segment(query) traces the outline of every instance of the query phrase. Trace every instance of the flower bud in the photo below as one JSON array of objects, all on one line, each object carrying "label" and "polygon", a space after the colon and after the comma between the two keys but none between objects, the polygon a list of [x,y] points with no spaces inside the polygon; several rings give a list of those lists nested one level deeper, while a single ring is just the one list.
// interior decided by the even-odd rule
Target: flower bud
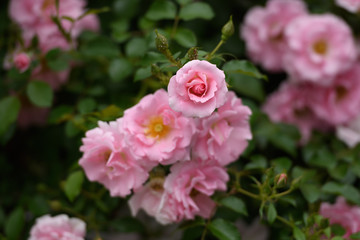
[{"label": "flower bud", "polygon": [[234,34],[234,25],[232,20],[232,16],[230,16],[230,18],[228,22],[223,26],[222,31],[221,39],[224,41],[225,41],[231,36]]},{"label": "flower bud", "polygon": [[187,53],[187,57],[191,62],[191,60],[195,60],[198,59],[198,49],[197,47],[193,47],[189,49]]},{"label": "flower bud", "polygon": [[13,61],[14,61],[14,65],[21,73],[26,71],[29,67],[31,62],[31,60],[27,53],[22,52],[15,55]]},{"label": "flower bud", "polygon": [[62,206],[61,202],[59,201],[53,200],[55,201],[51,201],[49,205],[50,205],[51,209],[53,209],[55,211],[60,211]]},{"label": "flower bud", "polygon": [[287,183],[287,178],[288,178],[286,173],[282,173],[278,175],[275,177],[276,183],[276,185],[279,186],[283,185]]},{"label": "flower bud", "polygon": [[161,52],[166,54],[168,50],[168,46],[169,48],[168,42],[165,36],[159,33],[157,32],[159,31],[155,31],[156,35],[155,44],[156,42],[156,48]]}]

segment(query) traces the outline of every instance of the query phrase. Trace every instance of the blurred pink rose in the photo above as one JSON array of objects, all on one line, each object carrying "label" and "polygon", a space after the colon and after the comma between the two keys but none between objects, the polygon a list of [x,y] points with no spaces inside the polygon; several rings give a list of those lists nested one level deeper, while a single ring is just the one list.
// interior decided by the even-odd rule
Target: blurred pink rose
[{"label": "blurred pink rose", "polygon": [[86,137],[82,139],[83,145],[79,148],[83,155],[79,162],[79,164],[83,167],[87,176],[90,181],[97,181],[103,184],[110,192],[111,196],[121,196],[123,197],[131,193],[131,190],[141,187],[148,177],[148,172],[154,165],[136,160],[130,152],[125,144],[122,128],[122,119],[119,119],[115,122],[110,122],[109,124],[99,121],[99,127],[93,129],[86,132]]},{"label": "blurred pink rose", "polygon": [[31,228],[30,232],[30,236],[28,240],[84,240],[86,232],[86,224],[81,220],[77,218],[69,218],[66,214],[63,214],[52,217],[49,215],[45,215],[37,219],[35,225]]},{"label": "blurred pink rose", "polygon": [[26,102],[24,101],[21,102],[21,107],[18,115],[17,122],[18,126],[22,128],[27,128],[30,126],[42,126],[46,125],[48,117],[50,110],[49,108],[43,108],[32,105],[27,99]]},{"label": "blurred pink rose", "polygon": [[317,94],[313,89],[313,85],[307,84],[294,84],[289,81],[287,81],[282,84],[278,90],[270,95],[263,106],[263,110],[273,122],[281,122],[296,125],[301,134],[301,139],[300,143],[305,144],[309,139],[313,130],[319,130],[323,131],[327,130],[331,127],[316,115],[312,108],[312,104],[310,100],[313,94]]},{"label": "blurred pink rose", "polygon": [[150,94],[142,98],[138,104],[128,109],[124,112],[123,123],[126,139],[128,144],[135,156],[139,159],[148,159],[154,163],[169,164],[182,160],[189,160],[190,145],[196,129],[193,119],[187,118],[171,109],[168,103],[168,95],[165,90],[161,89],[152,94]]},{"label": "blurred pink rose", "polygon": [[194,219],[195,216],[200,216],[204,218],[209,218],[213,211],[215,204],[210,197],[217,190],[226,191],[226,184],[229,179],[229,177],[225,169],[211,162],[202,163],[196,159],[186,162],[182,162],[175,164],[171,167],[171,173],[165,178],[164,188],[167,194],[163,197],[165,198],[164,202],[160,208],[160,211],[164,211],[169,208],[173,214],[172,218],[176,222],[186,219]]},{"label": "blurred pink rose", "polygon": [[360,0],[337,0],[335,1],[337,5],[351,12],[355,13],[360,12]]},{"label": "blurred pink rose", "polygon": [[220,165],[224,166],[237,159],[247,146],[249,141],[252,137],[249,122],[249,118],[251,114],[251,110],[242,104],[241,99],[236,96],[234,92],[228,92],[226,96],[226,101],[224,105],[219,108],[217,112],[213,112],[209,117],[199,119],[198,130],[198,135],[195,141],[192,150],[193,156],[197,156],[203,160],[210,159],[215,159]]},{"label": "blurred pink rose", "polygon": [[360,143],[360,115],[353,120],[349,122],[351,123],[337,126],[336,129],[336,134],[339,139],[346,143],[349,147],[353,148],[354,147],[359,143]]},{"label": "blurred pink rose", "polygon": [[31,62],[31,60],[27,53],[22,52],[15,55],[13,60],[14,62],[15,67],[21,72],[25,72],[29,67]]},{"label": "blurred pink rose", "polygon": [[350,27],[341,19],[335,15],[327,14],[322,15],[315,15],[301,16],[290,23],[285,30],[285,34],[288,45],[288,51],[286,51],[284,58],[284,65],[285,69],[291,76],[291,80],[298,81],[307,81],[322,85],[330,85],[337,74],[341,73],[349,69],[353,64],[356,59],[357,53],[356,47]]},{"label": "blurred pink rose", "polygon": [[360,206],[353,206],[349,205],[343,197],[338,197],[335,204],[331,204],[323,202],[321,204],[319,213],[324,217],[329,219],[330,224],[338,224],[342,226],[346,231],[343,237],[348,238],[352,234],[360,231]]},{"label": "blurred pink rose", "polygon": [[320,117],[330,124],[335,126],[340,124],[344,124],[352,120],[359,114],[360,108],[360,63],[356,63],[351,69],[344,73],[337,76],[331,86],[323,87],[317,87],[311,97],[313,111]]},{"label": "blurred pink rose", "polygon": [[[71,47],[69,42],[64,38],[56,25],[52,20],[51,17],[56,15],[55,0],[10,0],[9,11],[11,19],[18,23],[23,32],[23,37],[27,46],[29,44],[34,36],[38,36],[40,48],[44,53],[53,48],[58,47],[66,50]],[[85,12],[86,0],[61,0],[59,6],[59,16],[66,16],[75,19]],[[72,29],[71,36],[73,40],[77,38],[81,31],[87,29],[97,31],[99,28],[98,18],[94,15],[89,15],[75,23]],[[68,20],[62,18],[61,23],[65,30],[70,30],[72,23]]]},{"label": "blurred pink rose", "polygon": [[307,14],[306,5],[300,0],[272,0],[267,2],[266,8],[260,7],[254,7],[245,15],[244,23],[241,28],[241,37],[245,40],[248,54],[253,61],[260,64],[269,71],[279,71],[283,69],[283,56],[287,48],[284,37],[284,30],[289,23],[296,18]]},{"label": "blurred pink rose", "polygon": [[70,69],[68,69],[61,71],[57,72],[53,71],[50,69],[45,65],[40,65],[33,70],[31,75],[31,79],[43,81],[48,83],[53,90],[58,90],[61,86],[67,82],[70,74]]},{"label": "blurred pink rose", "polygon": [[194,60],[187,63],[180,69],[177,72],[170,80],[168,87],[169,97],[169,104],[172,109],[183,114],[188,117],[204,117],[208,116],[217,108],[223,105],[225,101],[226,92],[228,91],[225,80],[225,76],[224,72],[216,67],[217,66],[204,60]]}]

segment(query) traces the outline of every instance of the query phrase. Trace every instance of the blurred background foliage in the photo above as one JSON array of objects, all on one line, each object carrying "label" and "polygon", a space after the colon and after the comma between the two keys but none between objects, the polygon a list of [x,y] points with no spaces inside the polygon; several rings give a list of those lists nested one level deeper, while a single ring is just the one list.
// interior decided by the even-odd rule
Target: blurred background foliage
[{"label": "blurred background foliage", "polygon": [[[207,239],[238,239],[236,231],[226,222],[234,222],[239,218],[249,224],[261,214],[270,232],[269,239],[306,239],[297,229],[309,230],[318,209],[320,200],[333,200],[336,195],[342,195],[354,203],[360,204],[359,179],[360,175],[359,148],[349,149],[332,134],[317,133],[305,147],[298,149],[299,132],[291,125],[271,123],[259,109],[269,93],[275,90],[286,77],[285,73],[273,74],[242,60],[246,59],[245,45],[239,36],[239,28],[246,12],[255,5],[264,5],[266,1],[245,0],[227,1],[210,0],[204,1],[180,0],[173,1],[117,0],[88,0],[88,8],[106,10],[98,15],[101,22],[100,33],[84,32],[79,36],[77,49],[65,53],[56,48],[47,53],[45,58],[51,70],[60,71],[68,68],[71,61],[72,68],[69,81],[54,93],[49,87],[28,80],[30,72],[20,73],[15,69],[0,70],[0,183],[0,239],[26,239],[34,219],[44,214],[66,213],[86,220],[91,239],[101,232],[136,232],[145,239],[160,239],[170,227],[160,227],[149,217],[132,218],[125,199],[110,197],[108,192],[101,185],[87,180],[77,163],[81,155],[79,149],[84,132],[96,126],[98,120],[109,121],[121,117],[124,110],[134,105],[145,95],[167,85],[157,73],[164,74],[168,78],[178,70],[155,47],[155,29],[169,40],[170,50],[178,60],[187,61],[189,47],[198,47],[200,59],[213,50],[221,38],[221,29],[231,15],[235,26],[235,33],[219,50],[212,60],[225,70],[230,89],[234,90],[253,111],[251,122],[254,137],[244,155],[229,168],[241,170],[241,174],[231,174],[232,180],[229,184],[229,192],[235,179],[241,181],[242,188],[260,195],[259,189],[274,189],[274,178],[285,171],[288,175],[288,182],[279,190],[284,191],[291,189],[291,193],[278,199],[268,197],[254,201],[252,197],[240,192],[236,192],[232,197],[218,196],[219,207],[212,223],[206,223],[200,219],[181,225],[177,230],[184,239],[200,239],[206,225],[211,233],[207,234]],[[32,103],[41,107],[50,107],[50,113],[45,126],[20,127],[15,123],[20,103],[8,94],[13,91],[23,92]],[[6,54],[15,44],[19,29],[8,18],[8,1],[0,1],[0,66]],[[360,34],[358,26],[359,18],[335,6],[332,1],[308,0],[309,10],[314,13],[333,12],[343,17],[350,25],[356,35]],[[277,215],[291,220],[292,228],[286,228]],[[221,231],[230,232],[230,237],[221,235]],[[251,177],[258,180],[261,187],[255,185]],[[241,74],[235,72],[241,70]]]}]

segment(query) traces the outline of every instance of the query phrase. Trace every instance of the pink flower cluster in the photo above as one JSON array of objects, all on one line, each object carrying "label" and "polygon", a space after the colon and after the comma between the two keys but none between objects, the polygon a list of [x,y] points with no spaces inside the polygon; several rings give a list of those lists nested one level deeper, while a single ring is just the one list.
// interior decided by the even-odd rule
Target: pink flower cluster
[{"label": "pink flower cluster", "polygon": [[[109,189],[111,196],[119,196],[124,197],[134,192],[128,203],[134,216],[141,208],[163,224],[180,221],[184,219],[192,219],[196,216],[211,217],[215,204],[211,197],[217,190],[224,191],[229,177],[225,169],[226,165],[237,160],[246,147],[252,136],[249,125],[250,109],[242,104],[241,99],[237,98],[235,93],[227,91],[224,73],[214,65],[206,61],[193,60],[183,66],[169,82],[168,91],[161,89],[142,98],[139,103],[125,111],[123,117],[109,123],[99,122],[99,126],[87,132],[80,150],[84,153],[79,163],[83,168],[89,180],[99,182]],[[188,116],[206,115],[200,118]],[[170,168],[163,168],[170,164]],[[172,105],[177,105],[173,110]],[[169,169],[169,174],[164,170]]]},{"label": "pink flower cluster", "polygon": [[242,28],[242,35],[247,45],[249,57],[270,71],[285,71],[288,75],[288,80],[282,83],[279,89],[270,95],[263,107],[264,111],[268,114],[271,120],[277,122],[284,122],[296,125],[299,129],[302,136],[301,143],[306,143],[309,139],[313,130],[330,130],[340,125],[347,124],[357,116],[360,108],[360,63],[357,59],[359,56],[352,31],[345,21],[337,16],[330,14],[324,14],[320,15],[307,13],[306,8],[303,1],[297,0],[290,1],[284,0],[270,0],[265,7],[256,7],[248,12],[245,18],[245,22]]},{"label": "pink flower cluster", "polygon": [[330,224],[338,224],[342,226],[346,231],[343,237],[350,240],[349,236],[355,233],[360,232],[360,207],[354,206],[349,205],[343,197],[338,197],[335,204],[331,204],[324,202],[321,204],[319,213],[324,217],[329,219]]},{"label": "pink flower cluster", "polygon": [[45,215],[37,219],[35,225],[31,228],[30,232],[30,236],[28,240],[84,240],[86,232],[86,224],[81,220],[77,218],[69,218],[66,214],[63,214],[52,217],[49,215]]}]

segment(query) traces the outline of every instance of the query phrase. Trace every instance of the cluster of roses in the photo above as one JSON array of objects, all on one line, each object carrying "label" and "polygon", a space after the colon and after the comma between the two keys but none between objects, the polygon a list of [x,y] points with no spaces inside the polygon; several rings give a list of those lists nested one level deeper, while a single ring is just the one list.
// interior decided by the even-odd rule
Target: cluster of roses
[{"label": "cluster of roses", "polygon": [[[300,130],[302,137],[302,143],[306,143],[309,139],[313,130],[327,131],[339,126],[348,124],[358,116],[360,109],[360,64],[358,60],[359,54],[352,32],[347,23],[337,16],[329,13],[325,14],[309,14],[303,0],[270,0],[265,7],[256,7],[247,12],[242,30],[242,37],[246,42],[249,55],[252,60],[270,71],[285,71],[288,75],[288,80],[283,82],[279,88],[267,100],[263,109],[274,122],[284,122],[296,125]],[[338,5],[346,7],[345,0],[339,0]],[[356,9],[359,10],[359,3]]]},{"label": "cluster of roses", "polygon": [[[9,4],[9,16],[18,26],[21,32],[21,36],[14,50],[10,51],[4,62],[4,68],[9,69],[13,67],[17,68],[20,72],[24,72],[30,68],[33,60],[37,60],[39,64],[32,69],[30,79],[35,80],[45,81],[55,90],[59,89],[68,79],[70,72],[70,68],[61,71],[55,72],[49,68],[44,60],[45,55],[50,49],[59,48],[66,51],[76,46],[76,39],[83,30],[88,30],[97,31],[99,28],[99,21],[96,15],[87,15],[78,20],[77,19],[85,13],[86,0],[61,0],[57,9],[55,0],[11,0]],[[22,98],[22,108],[19,114],[18,123],[21,126],[27,126],[31,124],[41,124],[47,115],[49,109],[32,106],[26,99]],[[65,32],[69,33],[69,39],[66,38],[54,21],[54,17],[58,19],[59,23]],[[37,41],[36,52],[32,43],[36,37]],[[67,20],[72,18],[73,21]]]},{"label": "cluster of roses", "polygon": [[210,217],[215,206],[215,202],[210,198],[216,190],[226,190],[226,185],[229,178],[225,166],[237,159],[247,146],[248,142],[252,137],[249,124],[250,109],[242,104],[241,99],[227,89],[224,72],[205,60],[192,60],[184,65],[170,80],[167,91],[161,89],[142,98],[139,103],[125,111],[123,117],[109,123],[100,122],[98,127],[87,132],[80,150],[84,153],[79,163],[83,168],[89,180],[102,183],[110,192],[111,196],[126,196],[134,192],[128,203],[134,216],[141,209],[145,210],[148,214],[155,217],[157,221],[163,224],[180,221],[184,219],[192,219],[196,216]]}]

